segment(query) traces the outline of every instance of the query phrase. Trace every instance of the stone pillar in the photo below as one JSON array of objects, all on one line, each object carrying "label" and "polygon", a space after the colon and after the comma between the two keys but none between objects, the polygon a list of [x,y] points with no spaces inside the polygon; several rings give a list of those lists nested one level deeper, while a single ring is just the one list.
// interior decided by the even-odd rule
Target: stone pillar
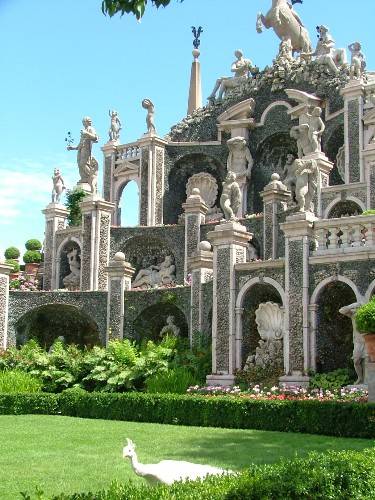
[{"label": "stone pillar", "polygon": [[284,350],[286,375],[280,378],[280,382],[292,385],[307,385],[309,378],[305,375],[310,368],[310,345],[311,341],[309,327],[309,263],[310,243],[313,238],[313,222],[317,219],[311,212],[305,212],[287,217],[286,222],[281,224],[281,228],[285,233],[285,325]]},{"label": "stone pillar", "polygon": [[235,275],[234,265],[246,261],[246,250],[248,243],[252,236],[241,223],[230,221],[224,221],[216,226],[214,231],[208,233],[208,237],[214,248],[213,263],[213,307],[212,330],[212,375],[207,377],[207,382],[211,384],[220,384],[229,385],[234,382],[234,373],[237,368],[236,361],[235,332],[236,328],[235,307],[236,294]]},{"label": "stone pillar", "polygon": [[[115,202],[117,210],[118,201],[114,199],[115,195],[113,188],[114,174],[116,163],[117,147],[118,143],[116,142],[110,141],[101,148],[103,152],[104,157],[103,174],[103,197],[105,201]],[[116,210],[112,214],[112,225],[120,225],[118,219],[118,215]]]},{"label": "stone pillar", "polygon": [[82,243],[81,266],[81,289],[85,291],[107,290],[107,277],[105,270],[109,260],[111,215],[115,207],[114,203],[110,203],[95,195],[86,197],[81,203],[82,217]]},{"label": "stone pillar", "polygon": [[140,198],[141,202],[140,225],[147,226],[163,225],[163,209],[164,177],[165,147],[168,142],[152,134],[145,134],[138,142],[141,149],[141,162],[140,175],[141,179]]},{"label": "stone pillar", "polygon": [[125,255],[119,251],[109,263],[109,265],[104,269],[108,276],[108,288],[107,311],[107,330],[106,345],[110,340],[119,339],[123,339],[124,309],[124,292],[131,289],[131,279],[134,274],[135,270],[125,259]]},{"label": "stone pillar", "polygon": [[3,263],[0,263],[0,349],[7,349],[7,339],[8,317],[9,293],[9,275],[12,270],[12,267]]},{"label": "stone pillar", "polygon": [[190,115],[196,110],[202,107],[202,96],[201,73],[200,63],[198,59],[201,52],[197,49],[194,49],[192,53],[195,60],[192,63],[190,85],[189,90],[189,94],[188,109],[187,114]]},{"label": "stone pillar", "polygon": [[213,254],[210,243],[206,241],[202,241],[193,255],[189,257],[189,267],[192,273],[191,286],[190,327],[190,341],[191,345],[194,344],[194,335],[198,332],[203,333],[203,318],[207,311],[204,311],[203,295],[202,290],[202,284],[211,280],[213,272]]},{"label": "stone pillar", "polygon": [[45,228],[44,251],[44,264],[43,287],[44,290],[53,290],[59,288],[59,283],[56,283],[56,253],[57,251],[55,237],[56,231],[65,228],[66,223],[69,212],[63,205],[56,203],[50,203],[42,212],[45,216]]},{"label": "stone pillar", "polygon": [[[375,209],[375,143],[368,143],[363,151],[363,155],[365,167],[365,174],[367,190],[367,209]],[[374,131],[375,129],[375,120],[374,122]]]},{"label": "stone pillar", "polygon": [[279,225],[277,216],[277,214],[286,210],[287,202],[291,199],[291,194],[282,183],[278,174],[274,173],[271,177],[271,181],[260,194],[263,200],[264,209],[263,210],[263,259],[265,260],[278,258]]},{"label": "stone pillar", "polygon": [[186,279],[187,275],[189,272],[189,259],[197,250],[198,245],[200,241],[200,226],[205,223],[205,218],[208,208],[201,197],[198,188],[193,188],[192,193],[187,199],[185,203],[182,206],[185,212],[185,247],[184,270],[184,278]]},{"label": "stone pillar", "polygon": [[364,91],[365,88],[362,80],[351,80],[340,92],[344,99],[344,127],[345,149],[345,183],[362,182],[365,180],[363,159],[362,151],[364,146],[363,129],[363,123]]}]

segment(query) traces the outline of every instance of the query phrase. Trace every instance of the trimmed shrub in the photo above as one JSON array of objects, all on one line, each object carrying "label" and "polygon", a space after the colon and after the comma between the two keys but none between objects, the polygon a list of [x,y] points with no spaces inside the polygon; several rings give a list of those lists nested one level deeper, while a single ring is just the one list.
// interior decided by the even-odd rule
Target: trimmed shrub
[{"label": "trimmed shrub", "polygon": [[7,370],[3,371],[0,371],[0,393],[28,393],[41,392],[42,384],[40,380],[26,372],[18,370]]},{"label": "trimmed shrub", "polygon": [[12,268],[13,273],[15,273],[19,272],[20,268],[20,266],[19,262],[15,259],[10,259],[10,258],[5,260],[5,263],[11,266],[12,266],[13,270]]},{"label": "trimmed shrub", "polygon": [[25,263],[40,263],[42,259],[42,256],[40,252],[36,250],[27,250],[23,256],[23,259]]},{"label": "trimmed shrub", "polygon": [[35,239],[30,239],[26,241],[25,245],[26,249],[32,251],[41,250],[42,246],[41,242],[39,240]]},{"label": "trimmed shrub", "polygon": [[336,390],[353,382],[354,380],[350,373],[348,369],[338,369],[332,372],[315,374],[310,378],[309,388],[314,389],[312,388],[327,390]]},{"label": "trimmed shrub", "polygon": [[20,251],[15,247],[8,247],[5,251],[4,253],[5,259],[9,260],[10,259],[18,259],[20,256]]},{"label": "trimmed shrub", "polygon": [[80,205],[81,201],[82,202],[86,195],[85,191],[80,188],[74,188],[76,189],[66,191],[66,198],[65,205],[69,212],[68,217],[68,222],[69,226],[77,226],[81,225],[82,221],[82,215]]},{"label": "trimmed shrub", "polygon": [[375,299],[371,299],[368,303],[361,306],[357,311],[355,315],[355,320],[357,328],[360,332],[367,333],[375,333]]},{"label": "trimmed shrub", "polygon": [[199,381],[192,374],[190,370],[184,367],[178,367],[163,373],[159,373],[146,379],[146,384],[147,392],[152,393],[166,393],[185,394],[189,386],[198,384]]}]

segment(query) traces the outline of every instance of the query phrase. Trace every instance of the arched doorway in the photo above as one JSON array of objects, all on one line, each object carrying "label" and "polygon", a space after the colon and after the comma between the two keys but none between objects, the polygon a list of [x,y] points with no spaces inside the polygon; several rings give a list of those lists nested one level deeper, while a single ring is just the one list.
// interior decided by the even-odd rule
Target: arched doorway
[{"label": "arched doorway", "polygon": [[48,350],[53,343],[55,339],[62,336],[67,344],[74,344],[84,347],[84,346],[91,347],[96,344],[100,344],[100,336],[98,326],[95,321],[82,311],[76,307],[70,305],[60,304],[48,304],[36,308],[24,314],[17,322],[15,326],[16,336],[16,344],[21,345],[31,339],[37,340],[40,345]]},{"label": "arched doorway", "polygon": [[145,309],[139,314],[134,323],[134,337],[137,342],[141,342],[145,340],[152,340],[158,342],[162,339],[160,332],[167,323],[167,318],[171,316],[173,317],[173,322],[180,330],[179,337],[188,339],[188,324],[184,313],[174,304],[166,302],[160,302]]},{"label": "arched doorway", "polygon": [[130,180],[122,185],[118,193],[118,209],[117,218],[118,224],[122,227],[131,227],[139,225],[140,215],[139,204],[140,206],[139,189],[138,183],[134,180]]}]

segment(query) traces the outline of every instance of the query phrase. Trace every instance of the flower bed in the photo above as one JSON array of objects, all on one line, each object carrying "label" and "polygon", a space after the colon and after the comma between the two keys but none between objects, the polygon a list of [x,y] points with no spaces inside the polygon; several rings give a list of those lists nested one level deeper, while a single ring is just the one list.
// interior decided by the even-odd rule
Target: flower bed
[{"label": "flower bed", "polygon": [[243,398],[262,400],[306,400],[327,401],[350,402],[355,402],[366,403],[368,399],[368,391],[354,388],[343,388],[336,390],[313,389],[309,390],[296,386],[286,386],[266,388],[259,385],[255,385],[244,391],[237,386],[217,386],[192,386],[188,388],[187,393],[197,395],[211,396],[228,395]]}]

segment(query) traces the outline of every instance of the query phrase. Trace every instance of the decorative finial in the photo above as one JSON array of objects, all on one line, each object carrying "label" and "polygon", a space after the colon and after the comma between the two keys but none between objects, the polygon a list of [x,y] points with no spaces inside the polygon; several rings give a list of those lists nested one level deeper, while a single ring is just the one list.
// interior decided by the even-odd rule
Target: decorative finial
[{"label": "decorative finial", "polygon": [[193,26],[191,28],[194,36],[193,45],[195,49],[199,49],[200,43],[200,36],[203,31],[203,28],[200,26],[197,28]]}]

